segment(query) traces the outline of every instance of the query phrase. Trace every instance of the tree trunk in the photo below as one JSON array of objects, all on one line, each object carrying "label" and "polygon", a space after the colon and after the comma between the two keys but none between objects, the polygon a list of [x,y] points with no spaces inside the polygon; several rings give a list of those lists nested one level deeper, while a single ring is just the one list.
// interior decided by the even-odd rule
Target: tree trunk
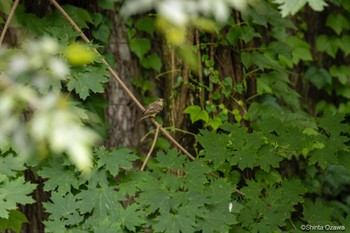
[{"label": "tree trunk", "polygon": [[[135,125],[135,120],[138,114],[139,114],[137,108],[128,96],[115,80],[111,77],[109,84],[106,90],[106,96],[109,102],[109,105],[106,111],[107,120],[111,125],[108,141],[106,143],[108,147],[116,147],[120,145],[123,145],[127,147],[135,148],[139,146],[140,128]],[[114,14],[110,17],[113,24],[112,35],[110,39],[109,49],[114,55],[116,62],[116,70],[123,82],[132,90],[131,80],[139,71],[136,61],[132,58],[128,44],[128,40],[122,20],[117,14]]]}]

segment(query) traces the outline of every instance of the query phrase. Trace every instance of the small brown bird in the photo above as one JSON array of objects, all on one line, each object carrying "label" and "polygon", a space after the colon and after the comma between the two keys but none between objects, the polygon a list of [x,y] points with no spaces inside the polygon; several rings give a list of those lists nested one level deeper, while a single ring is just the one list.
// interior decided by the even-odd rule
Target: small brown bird
[{"label": "small brown bird", "polygon": [[148,105],[145,109],[145,110],[141,116],[138,121],[140,122],[141,121],[146,118],[151,117],[153,117],[161,111],[162,111],[163,107],[163,101],[165,101],[161,98],[159,98],[159,99],[152,103]]}]

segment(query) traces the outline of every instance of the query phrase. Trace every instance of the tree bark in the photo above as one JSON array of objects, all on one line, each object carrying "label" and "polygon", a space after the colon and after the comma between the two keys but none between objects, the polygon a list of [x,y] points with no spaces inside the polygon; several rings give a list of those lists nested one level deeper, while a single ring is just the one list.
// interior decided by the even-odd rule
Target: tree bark
[{"label": "tree bark", "polygon": [[[141,133],[140,128],[135,125],[135,120],[138,114],[136,107],[128,96],[112,77],[106,90],[106,96],[109,102],[109,105],[106,111],[106,116],[108,121],[111,125],[108,141],[106,143],[108,147],[116,147],[120,145],[135,148],[139,146],[139,140]],[[132,57],[128,44],[128,40],[122,20],[116,13],[110,16],[113,25],[112,34],[109,45],[109,49],[114,55],[116,62],[116,71],[127,86],[132,90],[131,79],[133,77],[139,72],[138,66],[136,62]]]}]

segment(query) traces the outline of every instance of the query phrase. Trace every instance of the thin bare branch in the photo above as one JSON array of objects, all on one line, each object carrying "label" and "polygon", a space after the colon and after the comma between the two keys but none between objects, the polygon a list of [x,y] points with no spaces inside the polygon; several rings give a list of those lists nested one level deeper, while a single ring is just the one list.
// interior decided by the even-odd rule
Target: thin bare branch
[{"label": "thin bare branch", "polygon": [[2,44],[3,41],[8,28],[13,16],[19,2],[19,0],[15,0],[15,1],[11,9],[8,17],[6,21],[3,29],[0,36],[0,46],[1,48]]},{"label": "thin bare branch", "polygon": [[151,147],[142,166],[140,170],[141,171],[143,171],[152,153],[156,143],[158,137],[159,131],[160,126],[157,126],[153,142],[152,143]]},{"label": "thin bare branch", "polygon": [[177,147],[190,158],[190,159],[195,160],[195,157],[194,157],[185,149],[166,131],[157,121],[152,118],[151,119],[152,123],[155,125],[157,126],[155,127],[160,127],[160,131],[162,132],[165,137],[166,137]]}]

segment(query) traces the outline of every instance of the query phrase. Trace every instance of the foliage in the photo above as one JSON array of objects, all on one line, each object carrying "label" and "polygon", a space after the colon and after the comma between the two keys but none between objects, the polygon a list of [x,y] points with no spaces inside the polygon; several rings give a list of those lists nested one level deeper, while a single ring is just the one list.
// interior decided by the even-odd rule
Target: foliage
[{"label": "foliage", "polygon": [[327,5],[326,1],[324,0],[315,0],[317,1],[309,0],[299,0],[295,2],[286,0],[274,0],[274,2],[280,5],[279,7],[281,11],[282,16],[284,17],[288,15],[297,13],[307,2],[311,8],[316,11],[322,11]]},{"label": "foliage", "polygon": [[[47,222],[45,222],[47,232],[59,232],[63,231],[74,232],[94,232],[107,229],[114,231],[138,232],[151,227],[157,232],[193,232],[197,231],[212,232],[216,231],[221,232],[229,230],[228,226],[236,222],[234,214],[229,212],[228,206],[234,186],[223,179],[214,179],[210,173],[210,168],[199,161],[187,162],[184,155],[177,157],[177,153],[174,149],[166,153],[158,153],[154,166],[156,170],[144,172],[137,172],[132,170],[132,162],[139,158],[130,151],[124,148],[110,151],[102,146],[95,151],[95,164],[89,179],[74,172],[67,176],[67,172],[71,171],[68,164],[58,161],[52,162],[38,173],[43,177],[49,178],[50,182],[45,185],[45,190],[52,190],[51,202],[44,205],[50,216]],[[72,185],[63,188],[61,179],[56,177],[64,177],[65,182]],[[110,161],[114,161],[113,167],[110,167]],[[217,190],[221,190],[219,195]]]},{"label": "foliage", "polygon": [[96,133],[89,129],[81,126],[83,117],[87,118],[85,112],[66,100],[64,96],[60,93],[61,81],[66,79],[68,74],[68,68],[64,62],[56,56],[60,47],[55,41],[49,38],[44,39],[25,44],[22,52],[17,54],[10,51],[1,55],[7,59],[0,65],[6,69],[1,74],[1,89],[0,104],[1,108],[0,115],[0,126],[1,130],[0,137],[0,147],[1,151],[5,152],[11,148],[19,154],[24,161],[34,154],[37,154],[37,159],[43,158],[52,153],[60,154],[66,152],[78,167],[82,170],[88,170],[91,163],[91,144],[95,142],[98,137]]},{"label": "foliage", "polygon": [[[313,201],[311,194],[320,196],[324,193],[334,197],[345,188],[342,182],[347,182],[345,173],[350,152],[345,143],[349,138],[342,135],[350,133],[350,128],[343,122],[343,116],[330,114],[318,119],[299,119],[297,114],[288,119],[275,116],[271,113],[255,120],[254,133],[248,133],[243,126],[236,124],[225,124],[218,132],[203,130],[197,138],[203,147],[200,160],[187,161],[185,155],[178,155],[176,151],[159,152],[150,164],[148,171],[139,172],[134,170],[132,163],[138,159],[137,155],[125,148],[109,150],[101,146],[94,151],[94,165],[89,178],[74,171],[68,161],[52,160],[39,171],[39,175],[47,179],[44,189],[51,192],[51,201],[44,204],[46,211],[51,214],[45,223],[47,232],[93,232],[105,230],[110,231],[141,232],[151,228],[156,232],[270,232],[295,231],[294,224],[299,229],[302,224],[322,224],[344,225],[346,220],[342,217],[350,211],[344,209],[338,213],[331,209],[342,203],[335,200],[331,203],[322,202],[318,199]],[[299,174],[281,174],[279,170],[282,163],[291,163],[297,158],[302,161]],[[325,182],[325,178],[345,174],[337,185],[331,180]],[[252,177],[241,178],[239,171],[253,170]],[[242,196],[234,191],[239,182],[244,182],[241,191],[246,195]],[[322,183],[329,183],[329,189],[336,189],[338,193],[320,189]],[[315,208],[328,210],[321,217]],[[340,142],[334,146],[334,141]]]}]

